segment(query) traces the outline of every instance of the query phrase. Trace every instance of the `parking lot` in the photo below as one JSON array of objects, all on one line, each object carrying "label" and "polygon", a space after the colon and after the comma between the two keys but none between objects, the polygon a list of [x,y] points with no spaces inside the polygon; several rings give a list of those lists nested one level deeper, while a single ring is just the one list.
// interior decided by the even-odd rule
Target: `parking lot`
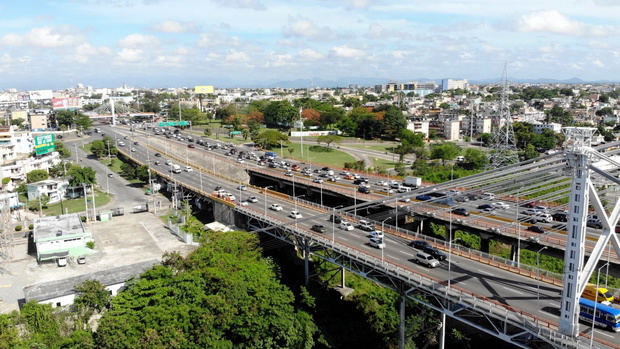
[{"label": "parking lot", "polygon": [[184,244],[168,231],[161,220],[150,212],[115,217],[110,221],[93,223],[87,226],[91,231],[95,241],[95,254],[86,257],[86,264],[79,264],[70,260],[67,266],[60,268],[53,262],[49,262],[38,264],[34,255],[28,255],[26,238],[20,238],[14,248],[14,259],[10,262],[5,262],[0,265],[0,312],[5,313],[18,308],[18,300],[23,298],[23,287],[37,283],[51,281],[94,272],[153,259],[158,259],[167,251],[177,251],[186,256],[194,247]]}]

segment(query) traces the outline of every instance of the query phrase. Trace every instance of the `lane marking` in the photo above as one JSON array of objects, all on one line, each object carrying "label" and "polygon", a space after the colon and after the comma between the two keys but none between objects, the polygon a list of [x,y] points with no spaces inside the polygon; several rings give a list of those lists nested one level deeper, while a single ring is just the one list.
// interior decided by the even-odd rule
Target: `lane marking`
[{"label": "lane marking", "polygon": [[[477,269],[477,271],[483,274],[493,276],[493,274],[483,270],[479,269]],[[454,263],[453,261],[452,263]]]},{"label": "lane marking", "polygon": [[394,256],[393,256],[389,254],[384,254],[385,257],[388,257],[392,259],[400,260],[401,258]]},{"label": "lane marking", "polygon": [[341,237],[340,235],[339,240],[342,240],[349,241],[349,239],[342,236]]}]

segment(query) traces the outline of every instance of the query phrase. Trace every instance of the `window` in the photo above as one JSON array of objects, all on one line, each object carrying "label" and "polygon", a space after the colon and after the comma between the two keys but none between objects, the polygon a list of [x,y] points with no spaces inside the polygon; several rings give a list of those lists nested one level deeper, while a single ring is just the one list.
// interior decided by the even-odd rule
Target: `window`
[{"label": "window", "polygon": [[572,250],[570,252],[570,258],[573,259],[575,258],[575,252],[576,251]]},{"label": "window", "polygon": [[569,309],[569,307],[570,305],[568,301],[566,302],[565,303],[565,311],[568,311]]},{"label": "window", "polygon": [[579,213],[579,206],[574,206],[574,213],[577,214]]},{"label": "window", "polygon": [[575,194],[575,201],[578,202],[579,202],[580,198],[579,194]]},{"label": "window", "polygon": [[569,271],[572,271],[570,272],[574,271],[574,263],[569,263]]}]

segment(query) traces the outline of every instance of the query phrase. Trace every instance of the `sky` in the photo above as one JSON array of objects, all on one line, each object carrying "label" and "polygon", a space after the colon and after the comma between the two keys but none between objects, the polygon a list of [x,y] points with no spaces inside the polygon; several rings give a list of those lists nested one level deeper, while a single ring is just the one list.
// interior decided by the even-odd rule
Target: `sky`
[{"label": "sky", "polygon": [[334,0],[59,0],[51,1],[24,0],[20,1],[0,1],[0,89],[56,89],[72,87],[79,83],[96,87],[116,87],[124,83],[136,87],[170,87],[204,85],[248,87],[276,86],[278,82],[299,80],[300,87],[308,87],[310,78],[316,87],[322,82],[357,83],[369,80],[406,82],[418,79],[463,78],[471,80],[499,80],[506,61],[509,79],[567,79],[576,77],[587,81],[620,80],[620,0]]}]

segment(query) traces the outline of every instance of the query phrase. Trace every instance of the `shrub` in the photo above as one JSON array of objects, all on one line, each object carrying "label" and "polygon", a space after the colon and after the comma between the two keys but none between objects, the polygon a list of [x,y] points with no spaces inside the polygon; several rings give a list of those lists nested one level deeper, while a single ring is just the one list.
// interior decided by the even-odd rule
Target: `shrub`
[{"label": "shrub", "polygon": [[21,231],[22,230],[22,226],[21,225],[17,225],[16,227],[15,225],[15,231]]},{"label": "shrub", "polygon": [[86,244],[86,246],[90,249],[94,249],[95,245],[95,242],[93,241],[88,241]]},{"label": "shrub", "polygon": [[82,222],[86,222],[86,217],[85,216],[81,216],[80,218]]},{"label": "shrub", "polygon": [[33,224],[29,224],[28,228],[29,230],[33,230],[34,226]]}]

